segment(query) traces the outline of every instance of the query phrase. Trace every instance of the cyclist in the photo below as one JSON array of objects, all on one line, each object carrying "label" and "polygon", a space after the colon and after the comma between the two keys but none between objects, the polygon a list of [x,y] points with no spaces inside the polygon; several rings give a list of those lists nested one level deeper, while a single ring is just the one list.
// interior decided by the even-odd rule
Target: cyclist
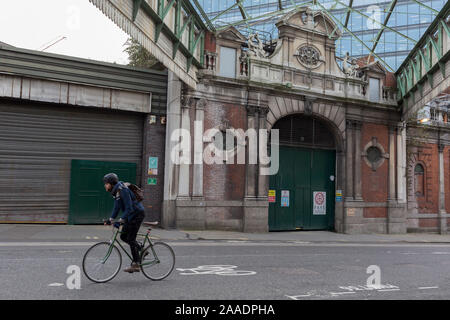
[{"label": "cyclist", "polygon": [[123,224],[121,236],[121,239],[128,244],[129,244],[133,258],[131,266],[125,269],[124,271],[129,273],[138,272],[140,271],[139,263],[140,259],[140,252],[142,249],[141,245],[135,240],[141,224],[145,216],[144,208],[142,203],[138,202],[133,192],[121,181],[115,173],[110,173],[105,175],[103,179],[105,190],[111,193],[114,199],[114,205],[111,217],[106,225],[114,221],[119,212],[122,211],[122,216],[119,221],[114,223],[114,227],[119,228],[121,223]]}]

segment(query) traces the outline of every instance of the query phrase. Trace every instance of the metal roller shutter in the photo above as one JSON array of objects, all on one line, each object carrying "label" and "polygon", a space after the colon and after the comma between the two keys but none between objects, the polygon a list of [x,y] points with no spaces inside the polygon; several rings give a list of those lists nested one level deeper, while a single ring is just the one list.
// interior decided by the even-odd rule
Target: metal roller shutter
[{"label": "metal roller shutter", "polygon": [[130,162],[137,163],[137,182],[140,182],[142,154],[143,116],[129,113],[75,107],[21,104],[10,102],[0,102],[0,221],[37,222],[66,222],[69,211],[70,172],[72,159]]}]

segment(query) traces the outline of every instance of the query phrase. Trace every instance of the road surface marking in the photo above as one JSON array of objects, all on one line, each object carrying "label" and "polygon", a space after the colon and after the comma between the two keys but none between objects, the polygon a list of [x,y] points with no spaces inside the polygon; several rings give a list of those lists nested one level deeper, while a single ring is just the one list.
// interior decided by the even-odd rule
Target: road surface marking
[{"label": "road surface marking", "polygon": [[193,268],[177,268],[178,271],[183,272],[179,275],[200,275],[211,274],[227,276],[253,275],[257,273],[254,271],[240,270],[236,270],[237,266],[231,265],[203,265],[205,266],[200,266]]},{"label": "road surface marking", "polygon": [[330,294],[335,295],[349,294],[353,294],[357,292],[330,292]]},{"label": "road surface marking", "polygon": [[47,286],[52,287],[60,287],[65,285],[62,283],[52,283]]},{"label": "road surface marking", "polygon": [[433,286],[431,287],[420,287],[417,289],[421,290],[436,289],[440,288],[437,286]]},{"label": "road surface marking", "polygon": [[298,300],[298,298],[309,297],[313,296],[311,294],[307,294],[305,295],[298,295],[292,296],[286,295],[286,297],[287,297],[294,300]]},{"label": "road surface marking", "polygon": [[376,290],[379,292],[383,292],[396,291],[400,291],[400,289],[383,289],[381,290]]}]

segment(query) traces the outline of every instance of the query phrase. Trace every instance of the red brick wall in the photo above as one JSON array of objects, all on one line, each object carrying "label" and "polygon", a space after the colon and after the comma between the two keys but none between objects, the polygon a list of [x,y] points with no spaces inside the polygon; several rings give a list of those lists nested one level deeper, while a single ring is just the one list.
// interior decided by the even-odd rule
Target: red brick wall
[{"label": "red brick wall", "polygon": [[419,227],[422,228],[437,228],[439,226],[438,219],[430,218],[432,219],[420,219],[419,222]]},{"label": "red brick wall", "polygon": [[383,218],[387,217],[387,208],[379,207],[367,207],[369,208],[364,208],[364,210],[363,214],[364,218]]},{"label": "red brick wall", "polygon": [[[362,157],[361,161],[362,185],[362,197],[365,202],[383,202],[387,201],[388,195],[389,160],[385,159],[382,165],[374,171],[371,168]],[[389,152],[388,127],[383,125],[368,123],[363,123],[361,130],[361,151],[364,151],[364,147],[371,141],[373,137],[376,137],[379,144],[381,144],[385,152]],[[379,208],[370,208],[367,212],[368,215],[375,215],[379,216],[381,211]]]},{"label": "red brick wall", "polygon": [[205,45],[204,49],[209,52],[216,52],[216,39],[213,33],[209,32],[206,32],[205,37]]},{"label": "red brick wall", "polygon": [[[204,164],[204,195],[206,200],[242,200],[245,194],[245,164],[214,164],[210,165]],[[205,110],[205,131],[212,128],[216,128],[223,123],[224,119],[228,121],[231,128],[247,130],[247,119],[245,106],[226,104],[218,104],[210,103]]]},{"label": "red brick wall", "polygon": [[[419,208],[419,213],[438,213],[439,207],[439,165],[438,148],[436,144],[426,144],[418,148],[418,153],[413,155],[411,163],[412,167],[410,168],[412,172],[411,179],[414,179],[414,168],[417,163],[421,163],[424,167],[425,173],[425,186],[424,188],[425,192],[424,196],[417,196],[416,198]],[[411,182],[414,189],[414,181]]]}]

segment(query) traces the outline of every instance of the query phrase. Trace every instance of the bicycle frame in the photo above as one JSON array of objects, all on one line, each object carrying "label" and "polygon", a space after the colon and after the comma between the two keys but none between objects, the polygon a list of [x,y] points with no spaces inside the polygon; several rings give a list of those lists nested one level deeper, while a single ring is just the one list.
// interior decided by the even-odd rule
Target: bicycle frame
[{"label": "bicycle frame", "polygon": [[[122,233],[121,229],[115,228],[114,229],[113,235],[110,241],[110,246],[105,257],[102,259],[102,263],[106,262],[108,259],[113,249],[114,244],[117,243],[119,246],[125,253],[130,260],[131,261],[133,260],[132,256],[129,254],[122,244],[117,238],[118,235]],[[150,230],[148,230],[146,234],[138,233],[137,235],[144,238],[143,244],[143,248],[145,248],[146,243],[148,242],[151,249],[154,257],[155,259],[151,261],[144,263],[139,264],[142,266],[150,266],[156,264],[160,262],[155,251],[153,247],[153,244],[149,236],[150,234]]]}]

